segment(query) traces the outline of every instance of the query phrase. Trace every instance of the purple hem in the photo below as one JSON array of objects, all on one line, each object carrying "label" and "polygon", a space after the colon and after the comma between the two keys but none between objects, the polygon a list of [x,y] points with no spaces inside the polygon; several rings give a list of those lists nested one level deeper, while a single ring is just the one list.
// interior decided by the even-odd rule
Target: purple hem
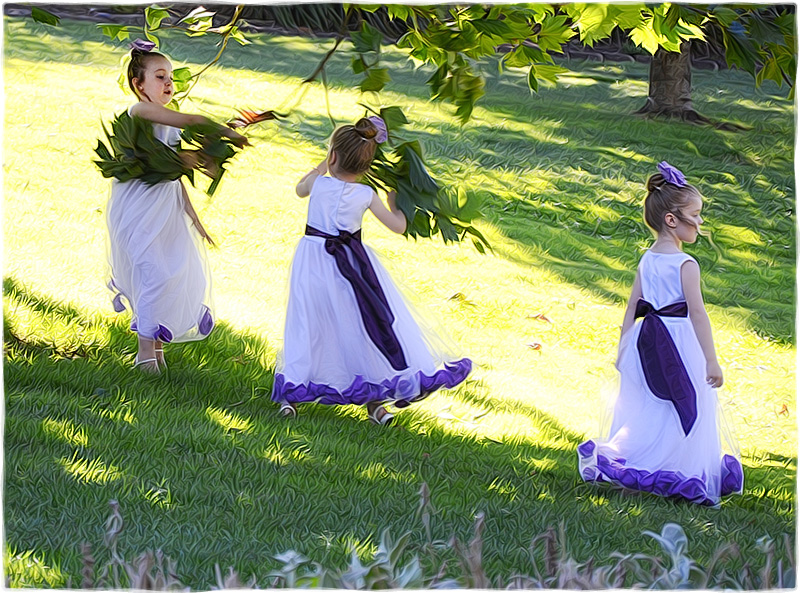
[{"label": "purple hem", "polygon": [[369,402],[393,400],[394,405],[399,408],[405,407],[426,397],[431,393],[441,388],[452,388],[465,380],[473,367],[470,359],[464,358],[452,363],[446,363],[445,368],[437,371],[432,375],[426,375],[421,371],[417,373],[419,389],[415,387],[416,382],[396,376],[378,383],[371,383],[358,376],[349,387],[342,391],[326,385],[313,383],[296,385],[291,383],[287,383],[284,375],[280,373],[275,375],[272,400],[277,402],[300,403],[316,402],[327,405],[345,405],[350,404],[363,405]]},{"label": "purple hem", "polygon": [[[205,337],[214,329],[215,322],[208,307],[203,306],[203,313],[197,327],[199,334]],[[143,336],[156,341],[160,341],[166,343],[170,343],[174,338],[173,334],[166,326],[159,324],[155,332],[152,336]],[[137,321],[134,319],[129,326],[132,332],[139,333]]]},{"label": "purple hem", "polygon": [[[659,470],[652,472],[626,467],[624,459],[609,459],[601,454],[596,456],[596,467],[586,467],[581,477],[588,482],[611,482],[632,490],[647,492],[666,497],[678,496],[696,504],[713,506],[718,502],[709,496],[705,482],[700,477],[687,477],[680,472],[668,470]],[[741,491],[743,483],[743,474],[741,464],[735,457],[725,454],[721,461],[721,474],[720,497]],[[594,454],[595,443],[590,440],[579,445],[578,454],[585,459]]]}]

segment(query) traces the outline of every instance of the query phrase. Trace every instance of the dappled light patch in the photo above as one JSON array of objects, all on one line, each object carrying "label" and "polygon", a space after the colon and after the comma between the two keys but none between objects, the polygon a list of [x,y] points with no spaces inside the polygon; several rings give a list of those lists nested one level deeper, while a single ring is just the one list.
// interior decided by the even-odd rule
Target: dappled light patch
[{"label": "dappled light patch", "polygon": [[506,479],[495,478],[488,487],[487,490],[498,494],[512,502],[518,498],[518,489],[510,480]]},{"label": "dappled light patch", "polygon": [[231,413],[219,408],[209,407],[205,410],[208,418],[223,428],[224,432],[227,434],[233,431],[250,432],[252,429],[252,423],[247,419],[242,417],[235,413]]},{"label": "dappled light patch", "polygon": [[594,506],[605,506],[609,504],[609,500],[606,496],[592,494],[584,498],[589,500]]},{"label": "dappled light patch", "polygon": [[400,482],[417,483],[418,477],[414,472],[408,472],[398,471],[389,467],[382,463],[378,462],[373,462],[360,470],[357,475],[371,481],[391,480]]},{"label": "dappled light patch", "polygon": [[6,544],[4,551],[4,572],[7,586],[14,588],[23,587],[50,588],[62,588],[66,586],[67,578],[58,567],[50,566],[43,560],[41,555],[36,553],[32,550],[27,550],[23,552],[18,552],[12,547]]},{"label": "dappled light patch", "polygon": [[61,439],[65,441],[69,444],[76,447],[88,447],[88,438],[84,427],[77,427],[70,421],[66,419],[59,421],[49,418],[42,421],[43,430],[48,434]]},{"label": "dappled light patch", "polygon": [[123,422],[130,425],[135,424],[137,420],[131,409],[130,405],[125,403],[114,409],[98,409],[97,414],[102,417],[115,422]]},{"label": "dappled light patch", "polygon": [[[7,318],[5,331],[13,335],[18,343],[25,344],[44,350],[53,358],[73,358],[96,355],[97,351],[109,344],[109,332],[106,322],[100,316],[84,317],[71,305],[50,303],[33,297],[23,286],[12,279],[5,278],[3,284],[3,305]],[[11,352],[10,356],[16,356],[16,352]],[[14,316],[9,320],[8,315]]]},{"label": "dappled light patch", "polygon": [[162,509],[169,509],[174,508],[177,504],[173,497],[172,489],[163,481],[160,485],[147,488],[143,485],[141,485],[139,490],[143,498],[147,501],[154,507]]},{"label": "dappled light patch", "polygon": [[62,457],[58,462],[65,472],[78,482],[87,483],[102,484],[119,480],[122,476],[122,472],[114,465],[106,464],[98,458],[90,459],[80,456],[76,453],[70,458]]}]

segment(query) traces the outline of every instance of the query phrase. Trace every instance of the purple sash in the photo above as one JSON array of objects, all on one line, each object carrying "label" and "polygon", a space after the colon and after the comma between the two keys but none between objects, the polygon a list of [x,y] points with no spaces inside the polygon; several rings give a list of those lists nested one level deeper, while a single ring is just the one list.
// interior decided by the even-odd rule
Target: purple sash
[{"label": "purple sash", "polygon": [[657,310],[647,301],[640,299],[636,305],[635,318],[644,317],[637,344],[639,354],[647,385],[656,397],[671,402],[677,411],[684,433],[688,434],[697,418],[696,393],[676,347],[661,317],[688,317],[688,307],[685,301],[677,302]]},{"label": "purple sash", "polygon": [[[361,242],[361,229],[353,233],[340,230],[338,235],[330,235],[306,225],[306,235],[325,239],[325,250],[333,256],[340,272],[350,284],[354,292],[363,323],[371,340],[396,371],[408,368],[402,348],[391,326],[395,318],[366,252]],[[354,264],[348,256],[348,251],[352,253]]]}]

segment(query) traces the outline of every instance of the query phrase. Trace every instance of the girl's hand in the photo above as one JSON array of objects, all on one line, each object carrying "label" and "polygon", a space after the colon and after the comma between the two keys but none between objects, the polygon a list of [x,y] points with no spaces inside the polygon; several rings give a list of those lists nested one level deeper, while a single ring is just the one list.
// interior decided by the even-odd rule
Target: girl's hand
[{"label": "girl's hand", "polygon": [[179,156],[187,168],[194,169],[198,166],[199,160],[199,155],[198,151],[192,150],[187,150],[179,152]]},{"label": "girl's hand", "polygon": [[219,168],[215,161],[210,157],[204,153],[200,153],[199,157],[199,161],[202,166],[202,171],[208,176],[212,178],[212,179],[216,177],[219,172]]},{"label": "girl's hand", "polygon": [[201,237],[203,239],[208,242],[211,247],[217,247],[216,244],[203,226],[199,219],[194,219],[193,223]]},{"label": "girl's hand", "polygon": [[723,374],[721,368],[715,359],[714,361],[707,363],[707,367],[706,371],[707,375],[706,380],[709,385],[715,388],[721,387],[723,383]]},{"label": "girl's hand", "polygon": [[234,144],[240,148],[242,148],[246,146],[250,146],[248,139],[243,135],[233,130],[227,129],[225,133],[234,143]]}]

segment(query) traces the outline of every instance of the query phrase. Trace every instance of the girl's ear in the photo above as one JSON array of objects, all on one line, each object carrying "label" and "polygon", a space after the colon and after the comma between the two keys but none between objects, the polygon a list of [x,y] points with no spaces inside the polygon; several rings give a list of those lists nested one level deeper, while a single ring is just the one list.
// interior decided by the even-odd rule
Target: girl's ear
[{"label": "girl's ear", "polygon": [[336,163],[336,154],[335,152],[331,150],[328,155],[328,161],[330,167]]},{"label": "girl's ear", "polygon": [[665,214],[664,220],[668,228],[676,228],[677,224],[677,220],[675,215],[671,212],[669,212]]}]

